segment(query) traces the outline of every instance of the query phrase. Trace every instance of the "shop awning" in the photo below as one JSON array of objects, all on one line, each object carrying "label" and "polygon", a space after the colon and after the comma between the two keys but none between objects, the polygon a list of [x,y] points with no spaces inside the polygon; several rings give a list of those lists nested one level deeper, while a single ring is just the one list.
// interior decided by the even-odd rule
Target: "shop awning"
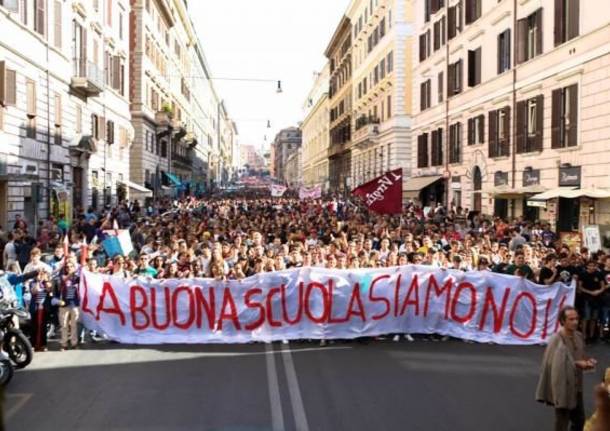
[{"label": "shop awning", "polygon": [[416,198],[422,190],[442,178],[439,174],[435,176],[431,176],[415,177],[408,179],[406,183],[403,188],[403,196],[410,198]]},{"label": "shop awning", "polygon": [[142,186],[138,184],[127,180],[122,180],[124,181],[117,181],[122,184],[123,184],[130,189],[131,194],[148,196],[152,196],[153,192],[147,188]]},{"label": "shop awning", "polygon": [[534,201],[546,201],[550,199],[558,198],[560,197],[565,198],[569,197],[569,193],[575,189],[572,187],[561,187],[552,189],[542,193],[537,194],[529,198],[529,200]]},{"label": "shop awning", "polygon": [[169,179],[175,186],[181,186],[182,183],[181,183],[180,179],[173,174],[169,173],[166,172],[165,174]]},{"label": "shop awning", "polygon": [[606,199],[610,198],[610,190],[606,189],[600,189],[596,188],[594,189],[590,189],[584,188],[586,189],[576,189],[569,192],[564,197],[570,198],[574,198],[587,197],[597,199]]},{"label": "shop awning", "polygon": [[533,185],[535,186],[530,186],[518,188],[502,187],[496,187],[493,192],[493,196],[497,198],[512,199],[521,197],[528,194],[541,194],[546,192],[546,188],[542,186],[538,185]]}]

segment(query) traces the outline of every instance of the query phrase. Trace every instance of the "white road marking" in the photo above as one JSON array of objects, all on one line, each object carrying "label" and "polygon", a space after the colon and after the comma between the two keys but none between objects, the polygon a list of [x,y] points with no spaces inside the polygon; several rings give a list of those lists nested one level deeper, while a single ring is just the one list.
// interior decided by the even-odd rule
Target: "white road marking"
[{"label": "white road marking", "polygon": [[283,431],[285,430],[278,379],[274,353],[272,344],[265,344],[267,377],[269,390],[270,405],[272,421],[272,431]]},{"label": "white road marking", "polygon": [[296,431],[309,431],[309,427],[302,398],[294,363],[291,353],[290,347],[286,345],[286,348],[282,350],[282,354],[289,391],[296,427]]},{"label": "white road marking", "polygon": [[17,399],[13,406],[5,410],[4,417],[6,421],[10,420],[29,400],[33,395],[32,393],[19,394],[15,393],[16,394],[10,393],[5,393],[5,405],[8,405],[9,400],[13,399]]}]

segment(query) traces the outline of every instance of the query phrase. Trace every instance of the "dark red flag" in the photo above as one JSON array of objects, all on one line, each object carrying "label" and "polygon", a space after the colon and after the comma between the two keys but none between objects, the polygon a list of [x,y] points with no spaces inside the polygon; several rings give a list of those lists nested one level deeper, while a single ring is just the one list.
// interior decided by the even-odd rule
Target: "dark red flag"
[{"label": "dark red flag", "polygon": [[370,210],[382,214],[399,214],[402,210],[402,187],[403,183],[402,174],[402,169],[396,169],[385,174],[371,181],[360,186],[352,191],[353,195],[361,197]]}]

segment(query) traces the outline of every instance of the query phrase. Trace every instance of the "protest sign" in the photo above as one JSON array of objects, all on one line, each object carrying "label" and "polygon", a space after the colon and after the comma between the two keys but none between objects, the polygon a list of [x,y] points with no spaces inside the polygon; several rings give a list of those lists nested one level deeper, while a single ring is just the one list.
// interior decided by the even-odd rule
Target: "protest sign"
[{"label": "protest sign", "polygon": [[558,314],[563,305],[573,304],[575,287],[557,283],[551,286],[539,286],[522,278],[488,272],[467,272],[435,269],[419,266],[405,266],[392,268],[351,270],[331,270],[320,268],[306,268],[259,274],[240,281],[218,281],[210,279],[159,280],[135,279],[130,281],[105,275],[84,272],[80,287],[82,315],[86,327],[102,331],[118,342],[141,344],[174,343],[240,343],[289,339],[351,339],[364,336],[398,333],[442,334],[475,341],[503,344],[536,344],[544,342],[559,329]]}]

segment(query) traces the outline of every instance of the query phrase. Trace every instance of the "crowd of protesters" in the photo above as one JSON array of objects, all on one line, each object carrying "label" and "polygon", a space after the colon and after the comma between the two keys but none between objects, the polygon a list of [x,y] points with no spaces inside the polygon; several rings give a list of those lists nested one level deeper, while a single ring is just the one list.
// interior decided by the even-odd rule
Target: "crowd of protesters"
[{"label": "crowd of protesters", "polygon": [[[560,242],[548,224],[515,219],[510,221],[488,217],[460,208],[447,209],[442,206],[425,207],[411,203],[406,205],[402,215],[390,216],[375,215],[356,203],[340,199],[307,200],[246,196],[203,200],[165,200],[146,206],[137,201],[98,211],[78,211],[70,225],[63,216],[40,222],[35,230],[19,216],[10,230],[0,232],[3,241],[2,266],[14,278],[19,302],[32,313],[34,339],[38,348],[44,348],[47,334],[45,323],[50,323],[51,329],[61,327],[61,347],[77,346],[78,295],[79,271],[84,264],[89,271],[106,273],[125,278],[142,276],[160,279],[206,277],[218,279],[242,279],[257,273],[309,266],[342,269],[373,268],[415,264],[454,269],[489,271],[520,276],[543,285],[575,280],[577,284],[577,306],[582,317],[582,329],[588,342],[608,337],[610,318],[610,256],[601,250],[591,254],[585,247],[575,250]],[[129,255],[108,257],[101,244],[108,230],[129,229],[134,249]]]}]

